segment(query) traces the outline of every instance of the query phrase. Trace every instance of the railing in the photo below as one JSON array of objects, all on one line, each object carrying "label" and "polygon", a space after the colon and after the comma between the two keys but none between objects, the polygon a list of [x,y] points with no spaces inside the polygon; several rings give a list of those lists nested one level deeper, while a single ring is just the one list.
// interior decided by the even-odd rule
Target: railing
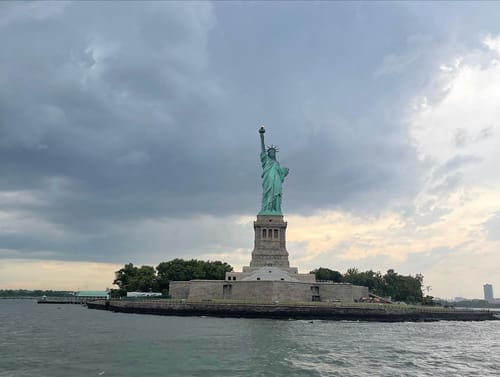
[{"label": "railing", "polygon": [[37,300],[38,303],[47,304],[84,304],[90,301],[103,300],[107,299],[106,298],[100,297],[78,296],[74,296],[70,297],[41,297],[43,298],[38,297]]}]

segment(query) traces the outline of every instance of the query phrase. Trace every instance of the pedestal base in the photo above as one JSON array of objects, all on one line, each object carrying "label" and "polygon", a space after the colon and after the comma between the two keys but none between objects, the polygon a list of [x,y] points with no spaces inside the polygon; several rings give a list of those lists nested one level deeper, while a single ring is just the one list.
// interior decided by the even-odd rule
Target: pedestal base
[{"label": "pedestal base", "polygon": [[252,252],[252,259],[250,263],[250,268],[269,267],[279,267],[285,269],[289,268],[288,253],[286,249],[286,230],[287,224],[283,219],[283,215],[258,215],[254,225],[255,238],[254,239],[254,249]]}]

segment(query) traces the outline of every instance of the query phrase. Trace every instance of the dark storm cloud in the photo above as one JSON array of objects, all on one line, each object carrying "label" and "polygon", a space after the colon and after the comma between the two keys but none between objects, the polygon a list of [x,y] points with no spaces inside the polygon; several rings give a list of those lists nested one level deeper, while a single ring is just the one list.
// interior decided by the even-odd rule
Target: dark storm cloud
[{"label": "dark storm cloud", "polygon": [[[103,217],[122,211],[119,198],[134,211],[135,202],[146,196],[158,202],[160,192],[167,197],[175,193],[193,194],[196,186],[192,178],[199,173],[202,181],[206,163],[202,156],[205,146],[199,141],[207,136],[200,124],[205,118],[212,124],[218,107],[215,89],[202,72],[207,58],[205,43],[213,20],[212,7],[167,7],[155,4],[114,6],[110,4],[71,4],[64,9],[63,14],[41,20],[23,19],[3,25],[2,40],[7,49],[1,64],[5,73],[1,94],[2,113],[1,118],[2,162],[9,175],[2,175],[2,188],[10,190],[33,188],[44,191],[47,180],[53,177],[63,177],[71,183],[71,201],[58,200],[53,204],[57,214],[58,205],[69,210],[81,206],[84,213],[92,214],[92,207],[101,208]],[[59,216],[73,212],[62,210]],[[197,150],[198,156],[190,151]]]},{"label": "dark storm cloud", "polygon": [[[56,3],[0,3],[0,192],[27,191],[44,204],[27,204],[21,209],[68,232],[63,239],[24,234],[0,234],[0,248],[19,251],[54,250],[62,258],[78,259],[82,255],[91,260],[121,260],[114,252],[118,250],[137,250],[147,239],[130,241],[122,230],[136,221],[159,218],[188,218],[198,215],[254,214],[258,209],[260,192],[257,128],[261,122],[268,126],[267,141],[281,146],[280,163],[292,170],[285,184],[283,209],[288,212],[311,213],[320,208],[339,208],[350,211],[378,212],[414,194],[418,188],[421,167],[408,140],[407,130],[399,121],[414,88],[424,84],[424,73],[418,70],[421,52],[397,70],[397,80],[387,73],[375,79],[374,73],[384,58],[402,52],[412,55],[407,42],[422,34],[419,25],[406,26],[408,35],[399,36],[398,30],[411,20],[402,7],[385,8],[383,14],[374,15],[358,7],[291,4],[281,7],[220,3],[214,8],[210,3],[123,3],[102,2]],[[407,74],[407,65],[415,70]]]}]

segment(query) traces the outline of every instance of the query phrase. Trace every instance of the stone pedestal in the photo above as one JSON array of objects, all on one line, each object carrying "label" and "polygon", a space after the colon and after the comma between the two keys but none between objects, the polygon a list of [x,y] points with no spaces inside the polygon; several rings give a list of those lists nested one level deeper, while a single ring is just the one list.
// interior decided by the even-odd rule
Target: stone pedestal
[{"label": "stone pedestal", "polygon": [[226,273],[226,281],[273,281],[304,282],[311,283],[315,282],[315,274],[299,274],[297,267],[290,267],[289,259],[289,255],[286,249],[286,232],[287,224],[283,219],[283,215],[257,215],[257,221],[254,222],[254,246],[250,266],[243,266],[242,272],[230,272]]},{"label": "stone pedestal", "polygon": [[290,266],[288,257],[289,255],[286,249],[286,232],[287,224],[283,219],[283,215],[258,215],[257,219],[254,223],[254,233],[255,231],[254,248],[250,265],[251,268],[266,267],[278,267],[288,269]]}]

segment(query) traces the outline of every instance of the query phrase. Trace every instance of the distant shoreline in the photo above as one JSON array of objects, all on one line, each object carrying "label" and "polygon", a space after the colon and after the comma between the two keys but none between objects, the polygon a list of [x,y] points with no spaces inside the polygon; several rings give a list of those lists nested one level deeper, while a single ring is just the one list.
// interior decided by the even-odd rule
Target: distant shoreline
[{"label": "distant shoreline", "polygon": [[380,304],[330,303],[250,303],[213,301],[193,302],[178,300],[151,300],[145,301],[99,300],[86,303],[89,309],[108,310],[113,312],[143,314],[173,316],[200,316],[252,318],[293,319],[314,319],[389,322],[425,322],[446,320],[451,321],[475,321],[500,320],[498,313],[482,310],[453,309],[417,306],[407,306],[391,304],[384,305]]},{"label": "distant shoreline", "polygon": [[37,300],[41,298],[43,296],[14,296],[10,297],[0,297],[0,299],[4,299],[9,300],[7,299],[18,300],[22,299],[31,300]]}]

